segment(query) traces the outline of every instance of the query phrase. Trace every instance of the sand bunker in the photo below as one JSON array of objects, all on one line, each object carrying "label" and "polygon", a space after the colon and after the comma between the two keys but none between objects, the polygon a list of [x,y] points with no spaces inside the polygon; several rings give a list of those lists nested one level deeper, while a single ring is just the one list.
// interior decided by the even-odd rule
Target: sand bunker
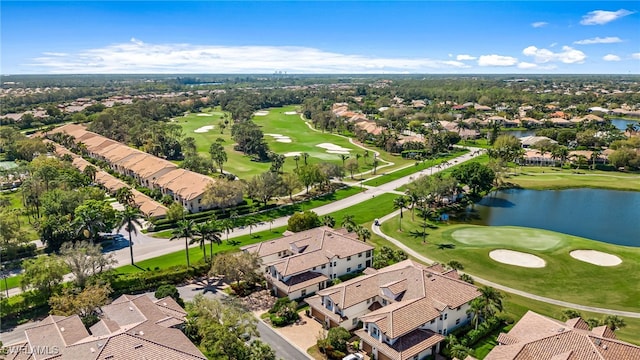
[{"label": "sand bunker", "polygon": [[578,260],[600,266],[615,266],[621,264],[622,260],[617,256],[610,254],[598,251],[592,250],[575,250],[570,252],[570,256]]},{"label": "sand bunker", "polygon": [[301,156],[302,153],[300,152],[288,152],[284,154],[282,154],[286,157]]},{"label": "sand bunker", "polygon": [[490,258],[501,263],[523,267],[532,268],[540,268],[545,267],[546,263],[543,259],[537,256],[531,254],[515,251],[510,250],[498,249],[499,250],[494,250],[489,253]]},{"label": "sand bunker", "polygon": [[254,113],[254,116],[264,116],[268,115],[269,112],[267,111],[258,111]]},{"label": "sand bunker", "polygon": [[275,141],[283,143],[291,143],[292,141],[290,137],[279,134],[265,134],[265,135],[273,137]]},{"label": "sand bunker", "polygon": [[205,133],[215,128],[214,127],[213,125],[208,125],[199,128],[195,130],[194,129],[194,133]]},{"label": "sand bunker", "polygon": [[210,117],[214,115],[212,114],[202,113],[198,113],[197,116],[208,117]]},{"label": "sand bunker", "polygon": [[287,115],[294,115],[298,114],[294,111],[288,111],[283,114]]},{"label": "sand bunker", "polygon": [[341,146],[335,144],[329,143],[322,143],[315,146],[325,149],[327,153],[334,154],[349,154],[350,150],[351,149],[341,147]]}]

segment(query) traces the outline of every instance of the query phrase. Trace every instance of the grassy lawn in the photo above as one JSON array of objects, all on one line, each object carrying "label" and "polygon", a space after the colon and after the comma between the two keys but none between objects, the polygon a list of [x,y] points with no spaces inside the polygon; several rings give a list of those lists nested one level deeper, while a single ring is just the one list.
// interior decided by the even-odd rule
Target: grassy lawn
[{"label": "grassy lawn", "polygon": [[[637,279],[628,274],[640,274],[640,249],[609,244],[545,230],[511,227],[489,227],[466,225],[439,225],[434,229],[427,229],[427,244],[422,244],[421,228],[417,222],[412,222],[410,216],[405,216],[403,223],[403,232],[398,232],[398,218],[385,222],[382,226],[383,232],[402,241],[408,246],[427,257],[443,263],[456,260],[461,262],[470,274],[514,288],[540,295],[579,304],[630,311],[640,311],[639,299],[640,295]],[[546,267],[535,269],[508,265],[499,263],[490,259],[487,253],[498,248],[533,253],[546,261]],[[575,249],[593,249],[617,255],[623,260],[621,265],[610,267],[602,267],[573,259],[568,253]],[[454,244],[454,249],[438,249],[437,245],[443,243]]]},{"label": "grassy lawn", "polygon": [[6,278],[6,288],[5,285],[5,281],[4,279],[0,280],[0,291],[5,291],[3,290],[10,289],[20,287],[20,283],[23,276],[19,274],[17,275]]},{"label": "grassy lawn", "polygon": [[579,173],[572,169],[563,169],[552,167],[532,167],[520,167],[516,174],[510,176],[504,180],[524,188],[531,189],[552,189],[583,188],[581,187],[622,190],[640,191],[640,174],[636,173],[626,173],[610,171],[588,170],[579,169]]},{"label": "grassy lawn", "polygon": [[363,202],[329,214],[327,214],[335,218],[336,228],[339,228],[342,220],[346,215],[352,215],[356,224],[363,224],[372,222],[374,219],[379,218],[393,211],[393,200],[400,195],[386,193]]},{"label": "grassy lawn", "polygon": [[469,151],[457,148],[455,150],[446,156],[439,158],[426,160],[419,163],[417,162],[412,166],[399,170],[391,172],[387,172],[381,176],[370,180],[364,181],[364,185],[378,186],[404,177],[449,160],[468,152]]},{"label": "grassy lawn", "polygon": [[[277,153],[282,154],[297,152],[307,152],[310,156],[307,162],[312,163],[327,161],[338,164],[343,164],[339,154],[332,154],[315,145],[329,143],[337,145],[349,150],[352,156],[358,153],[363,154],[364,150],[353,145],[346,139],[334,134],[317,132],[310,129],[298,114],[285,114],[297,111],[295,106],[284,106],[286,107],[266,109],[269,113],[265,116],[254,116],[253,121],[261,127],[271,150]],[[175,118],[175,122],[182,126],[185,136],[191,136],[195,138],[198,152],[204,156],[208,156],[209,145],[219,138],[224,140],[223,144],[228,155],[228,162],[224,165],[225,169],[244,179],[268,171],[270,167],[270,162],[257,162],[237,151],[233,150],[234,141],[231,137],[231,121],[221,134],[218,124],[223,120],[224,113],[218,108],[213,109],[205,109],[205,113],[197,114],[190,114],[184,117]],[[392,161],[399,165],[405,165],[411,162],[396,156],[391,156],[382,152],[384,160]],[[288,156],[282,171],[291,172],[296,166],[292,156]],[[266,134],[276,134],[287,136],[291,139],[291,143],[278,142],[274,137]],[[372,152],[366,165],[364,159],[360,160],[360,172],[371,168]],[[215,126],[212,130],[202,133],[193,132],[202,126]]]},{"label": "grassy lawn", "polygon": [[[39,239],[39,237],[36,231],[33,226],[29,222],[29,217],[19,212],[18,216],[18,220],[20,224],[21,229],[25,232],[27,240],[31,241]],[[1,192],[0,195],[3,199],[8,199],[10,203],[9,209],[16,209],[23,210],[24,208],[22,202],[22,193],[19,189],[18,191],[13,191]]]},{"label": "grassy lawn", "polygon": [[[119,267],[115,270],[120,273],[129,273],[143,271],[148,269],[153,270],[157,267],[161,269],[171,267],[177,265],[186,265],[186,255],[184,250],[181,250],[154,258],[136,262],[137,267],[129,265]],[[275,228],[271,231],[265,231],[234,238],[228,242],[224,241],[219,245],[214,245],[214,253],[233,251],[237,250],[243,246],[280,237],[286,229],[282,227],[280,228]],[[195,263],[203,259],[203,253],[201,248],[192,246],[189,250],[190,262]],[[209,245],[207,242],[207,256],[210,256],[209,251]],[[184,239],[177,239],[173,241],[184,242]]]}]

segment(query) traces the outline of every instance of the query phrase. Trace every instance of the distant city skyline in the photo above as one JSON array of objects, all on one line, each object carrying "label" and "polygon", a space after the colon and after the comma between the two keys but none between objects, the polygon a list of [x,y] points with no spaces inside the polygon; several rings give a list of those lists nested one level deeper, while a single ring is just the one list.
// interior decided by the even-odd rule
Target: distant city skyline
[{"label": "distant city skyline", "polygon": [[1,5],[1,74],[52,74],[233,73],[344,74],[368,73],[377,74],[412,73],[449,74],[640,74],[640,4],[636,1],[543,1],[481,2],[473,1],[423,2],[359,1],[329,2],[212,1],[70,2],[38,1],[3,1]]}]

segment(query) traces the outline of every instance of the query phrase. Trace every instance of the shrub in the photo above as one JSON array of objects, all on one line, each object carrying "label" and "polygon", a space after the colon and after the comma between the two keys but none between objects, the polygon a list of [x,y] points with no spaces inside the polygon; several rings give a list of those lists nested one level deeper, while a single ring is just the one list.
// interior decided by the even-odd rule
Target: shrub
[{"label": "shrub", "polygon": [[181,298],[179,293],[178,290],[175,285],[171,284],[166,284],[168,285],[161,285],[156,291],[154,295],[157,299],[160,299],[168,296],[174,299],[180,306],[184,307],[184,302]]},{"label": "shrub", "polygon": [[269,310],[271,322],[274,326],[279,327],[288,325],[293,323],[299,319],[299,316],[297,312],[297,305],[298,305],[296,301],[291,301],[286,297],[278,299],[270,310]]},{"label": "shrub", "polygon": [[322,223],[316,213],[312,211],[306,211],[302,213],[297,213],[291,216],[288,221],[288,225],[287,230],[294,232],[298,232],[306,230],[320,226]]}]

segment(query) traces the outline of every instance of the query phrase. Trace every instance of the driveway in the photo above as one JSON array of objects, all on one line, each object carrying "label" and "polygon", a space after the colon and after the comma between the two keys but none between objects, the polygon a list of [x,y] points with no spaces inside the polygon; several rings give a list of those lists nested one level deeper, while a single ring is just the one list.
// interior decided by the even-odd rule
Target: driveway
[{"label": "driveway", "polygon": [[300,320],[299,324],[295,324],[279,328],[271,328],[288,341],[290,343],[295,345],[299,349],[303,350],[306,356],[306,350],[315,345],[318,339],[318,336],[324,331],[321,324],[313,319],[306,316],[302,310],[300,313]]}]

